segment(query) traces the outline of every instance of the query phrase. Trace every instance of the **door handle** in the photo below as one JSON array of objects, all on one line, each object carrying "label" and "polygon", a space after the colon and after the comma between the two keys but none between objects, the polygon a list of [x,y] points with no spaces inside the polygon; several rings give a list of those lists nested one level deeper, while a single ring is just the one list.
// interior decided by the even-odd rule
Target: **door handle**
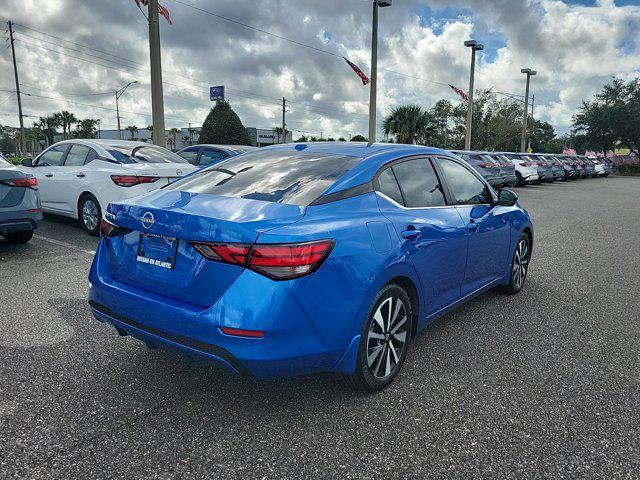
[{"label": "door handle", "polygon": [[469,233],[473,234],[477,232],[479,228],[479,224],[472,220],[471,221],[471,222],[467,224],[467,228],[469,232]]},{"label": "door handle", "polygon": [[410,228],[404,231],[403,231],[401,235],[403,239],[412,240],[414,240],[418,238],[421,234],[420,230],[416,230],[415,228]]},{"label": "door handle", "polygon": [[46,176],[45,177],[49,178],[53,177],[53,174],[49,173],[48,173],[44,175]]},{"label": "door handle", "polygon": [[86,175],[83,173],[80,173],[76,175],[78,178],[84,178]]}]

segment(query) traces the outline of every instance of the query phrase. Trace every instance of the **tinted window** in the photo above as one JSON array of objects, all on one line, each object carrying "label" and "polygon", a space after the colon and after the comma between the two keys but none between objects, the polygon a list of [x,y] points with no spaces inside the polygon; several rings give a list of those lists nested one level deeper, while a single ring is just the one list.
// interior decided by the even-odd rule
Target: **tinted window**
[{"label": "tinted window", "polygon": [[390,167],[382,171],[379,176],[378,181],[379,191],[399,204],[404,206],[404,203],[401,192],[394,174]]},{"label": "tinted window", "polygon": [[113,155],[116,159],[122,163],[187,163],[187,161],[178,155],[166,149],[155,146],[143,146],[145,145],[132,148],[127,147],[115,146],[110,147],[107,151]]},{"label": "tinted window", "polygon": [[259,151],[230,158],[218,164],[169,185],[167,189],[234,197],[305,206],[310,204],[347,172],[360,162],[360,158],[301,152]]},{"label": "tinted window", "polygon": [[62,163],[64,154],[68,146],[69,145],[60,145],[51,148],[45,152],[39,157],[37,166],[60,166]]},{"label": "tinted window", "polygon": [[185,160],[191,164],[195,165],[197,163],[197,159],[199,150],[199,146],[195,148],[188,148],[178,153],[178,155],[185,159]]},{"label": "tinted window", "polygon": [[490,203],[485,184],[466,168],[460,164],[451,160],[439,158],[437,161],[444,174],[449,190],[453,196],[456,203],[460,205],[487,204]]},{"label": "tinted window", "polygon": [[85,165],[96,159],[100,158],[99,157],[97,153],[94,149],[90,148],[89,151],[89,152],[85,160]]},{"label": "tinted window", "polygon": [[229,156],[228,154],[222,151],[214,149],[204,149],[200,159],[200,165],[203,166],[211,165],[219,162]]},{"label": "tinted window", "polygon": [[91,149],[88,147],[81,145],[73,145],[69,151],[66,158],[64,165],[67,166],[80,166],[84,165],[89,152]]},{"label": "tinted window", "polygon": [[396,164],[392,168],[397,178],[407,207],[429,207],[445,205],[445,200],[441,190],[439,181],[429,160],[425,158],[421,158]]}]

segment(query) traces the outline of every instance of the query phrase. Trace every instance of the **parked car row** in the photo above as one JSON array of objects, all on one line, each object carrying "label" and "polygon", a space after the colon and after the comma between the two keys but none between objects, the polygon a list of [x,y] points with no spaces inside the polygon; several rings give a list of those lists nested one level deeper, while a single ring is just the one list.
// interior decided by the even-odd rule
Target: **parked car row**
[{"label": "parked car row", "polygon": [[607,176],[615,171],[616,165],[606,157],[590,157],[577,155],[543,154],[500,152],[486,152],[452,151],[465,160],[495,188],[500,188],[506,186],[520,186],[550,182]]}]

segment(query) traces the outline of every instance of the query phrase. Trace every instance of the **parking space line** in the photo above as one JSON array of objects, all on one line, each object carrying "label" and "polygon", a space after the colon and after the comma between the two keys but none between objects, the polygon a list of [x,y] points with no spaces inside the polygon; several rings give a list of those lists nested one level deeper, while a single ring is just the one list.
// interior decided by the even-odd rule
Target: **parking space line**
[{"label": "parking space line", "polygon": [[34,233],[33,238],[53,244],[73,249],[93,256],[97,252],[94,250],[84,249],[76,245],[62,241],[43,236],[35,234]]}]

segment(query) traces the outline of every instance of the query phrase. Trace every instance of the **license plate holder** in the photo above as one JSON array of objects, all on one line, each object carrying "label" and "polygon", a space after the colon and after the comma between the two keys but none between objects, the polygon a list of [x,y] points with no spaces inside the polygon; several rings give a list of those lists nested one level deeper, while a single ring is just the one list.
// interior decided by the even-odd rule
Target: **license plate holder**
[{"label": "license plate holder", "polygon": [[147,264],[170,270],[174,270],[179,241],[177,238],[141,232],[138,246],[136,259],[138,262]]}]

